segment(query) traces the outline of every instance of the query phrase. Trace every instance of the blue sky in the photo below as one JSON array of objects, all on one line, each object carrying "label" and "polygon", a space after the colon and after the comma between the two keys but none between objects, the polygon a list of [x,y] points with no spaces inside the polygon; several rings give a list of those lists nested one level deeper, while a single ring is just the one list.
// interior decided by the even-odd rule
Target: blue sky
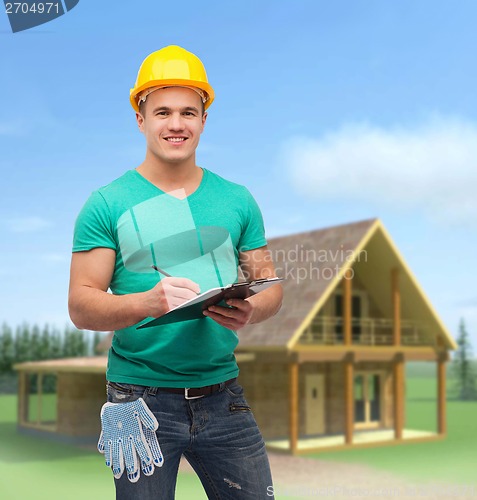
[{"label": "blue sky", "polygon": [[477,241],[477,83],[475,23],[477,4],[471,1],[449,2],[318,1],[276,2],[182,2],[178,4],[149,1],[126,2],[81,0],[73,10],[48,24],[12,35],[5,12],[0,13],[1,78],[0,109],[1,193],[0,202],[0,319],[15,324],[25,320],[63,325],[68,319],[66,303],[73,223],[90,192],[140,164],[144,155],[144,139],[137,129],[128,97],[140,63],[147,54],[171,43],[184,46],[202,58],[216,94],[198,152],[198,164],[249,187],[262,208],[269,237],[379,216],[450,331],[455,334],[460,317],[465,319],[477,351],[477,298],[475,260]]}]

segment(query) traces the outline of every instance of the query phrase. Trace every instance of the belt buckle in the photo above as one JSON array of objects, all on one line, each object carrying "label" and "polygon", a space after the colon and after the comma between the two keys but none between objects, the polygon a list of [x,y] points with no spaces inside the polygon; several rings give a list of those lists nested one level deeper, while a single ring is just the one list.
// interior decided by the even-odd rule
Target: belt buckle
[{"label": "belt buckle", "polygon": [[184,395],[186,400],[191,400],[201,398],[205,396],[203,394],[198,396],[190,396],[189,397],[188,392],[191,388],[185,388],[184,391]]}]

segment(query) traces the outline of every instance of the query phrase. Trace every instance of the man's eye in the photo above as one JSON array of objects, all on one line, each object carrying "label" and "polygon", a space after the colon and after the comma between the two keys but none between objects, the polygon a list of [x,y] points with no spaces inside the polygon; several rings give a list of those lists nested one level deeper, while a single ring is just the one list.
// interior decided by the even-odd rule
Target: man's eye
[{"label": "man's eye", "polygon": [[160,111],[156,113],[156,116],[166,116],[167,114],[167,112],[165,111]]},{"label": "man's eye", "polygon": [[192,112],[184,112],[184,115],[190,116],[194,116],[196,115]]}]

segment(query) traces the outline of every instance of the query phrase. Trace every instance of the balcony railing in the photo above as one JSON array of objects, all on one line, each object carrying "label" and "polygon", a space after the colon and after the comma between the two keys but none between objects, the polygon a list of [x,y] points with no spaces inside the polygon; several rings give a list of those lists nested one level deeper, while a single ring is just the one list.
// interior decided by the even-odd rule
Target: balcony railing
[{"label": "balcony railing", "polygon": [[[393,345],[393,331],[394,323],[392,319],[386,318],[373,318],[363,317],[361,318],[352,318],[351,323],[353,345],[386,346]],[[316,316],[301,337],[299,343],[306,345],[314,344],[329,345],[340,345],[344,344],[344,323],[342,317]],[[427,324],[422,321],[401,319],[401,344],[405,346],[435,346],[435,340],[430,332]]]}]

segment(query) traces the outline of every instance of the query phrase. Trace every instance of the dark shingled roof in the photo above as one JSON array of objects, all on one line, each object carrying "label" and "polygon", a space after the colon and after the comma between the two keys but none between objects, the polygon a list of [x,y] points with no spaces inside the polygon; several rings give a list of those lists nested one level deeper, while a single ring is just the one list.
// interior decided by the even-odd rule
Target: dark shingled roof
[{"label": "dark shingled roof", "polygon": [[301,324],[340,270],[351,252],[356,250],[363,239],[377,219],[372,219],[269,239],[268,246],[275,264],[277,276],[286,278],[283,284],[284,296],[282,308],[275,316],[264,322],[247,326],[239,331],[239,350],[251,347],[285,347]]}]

